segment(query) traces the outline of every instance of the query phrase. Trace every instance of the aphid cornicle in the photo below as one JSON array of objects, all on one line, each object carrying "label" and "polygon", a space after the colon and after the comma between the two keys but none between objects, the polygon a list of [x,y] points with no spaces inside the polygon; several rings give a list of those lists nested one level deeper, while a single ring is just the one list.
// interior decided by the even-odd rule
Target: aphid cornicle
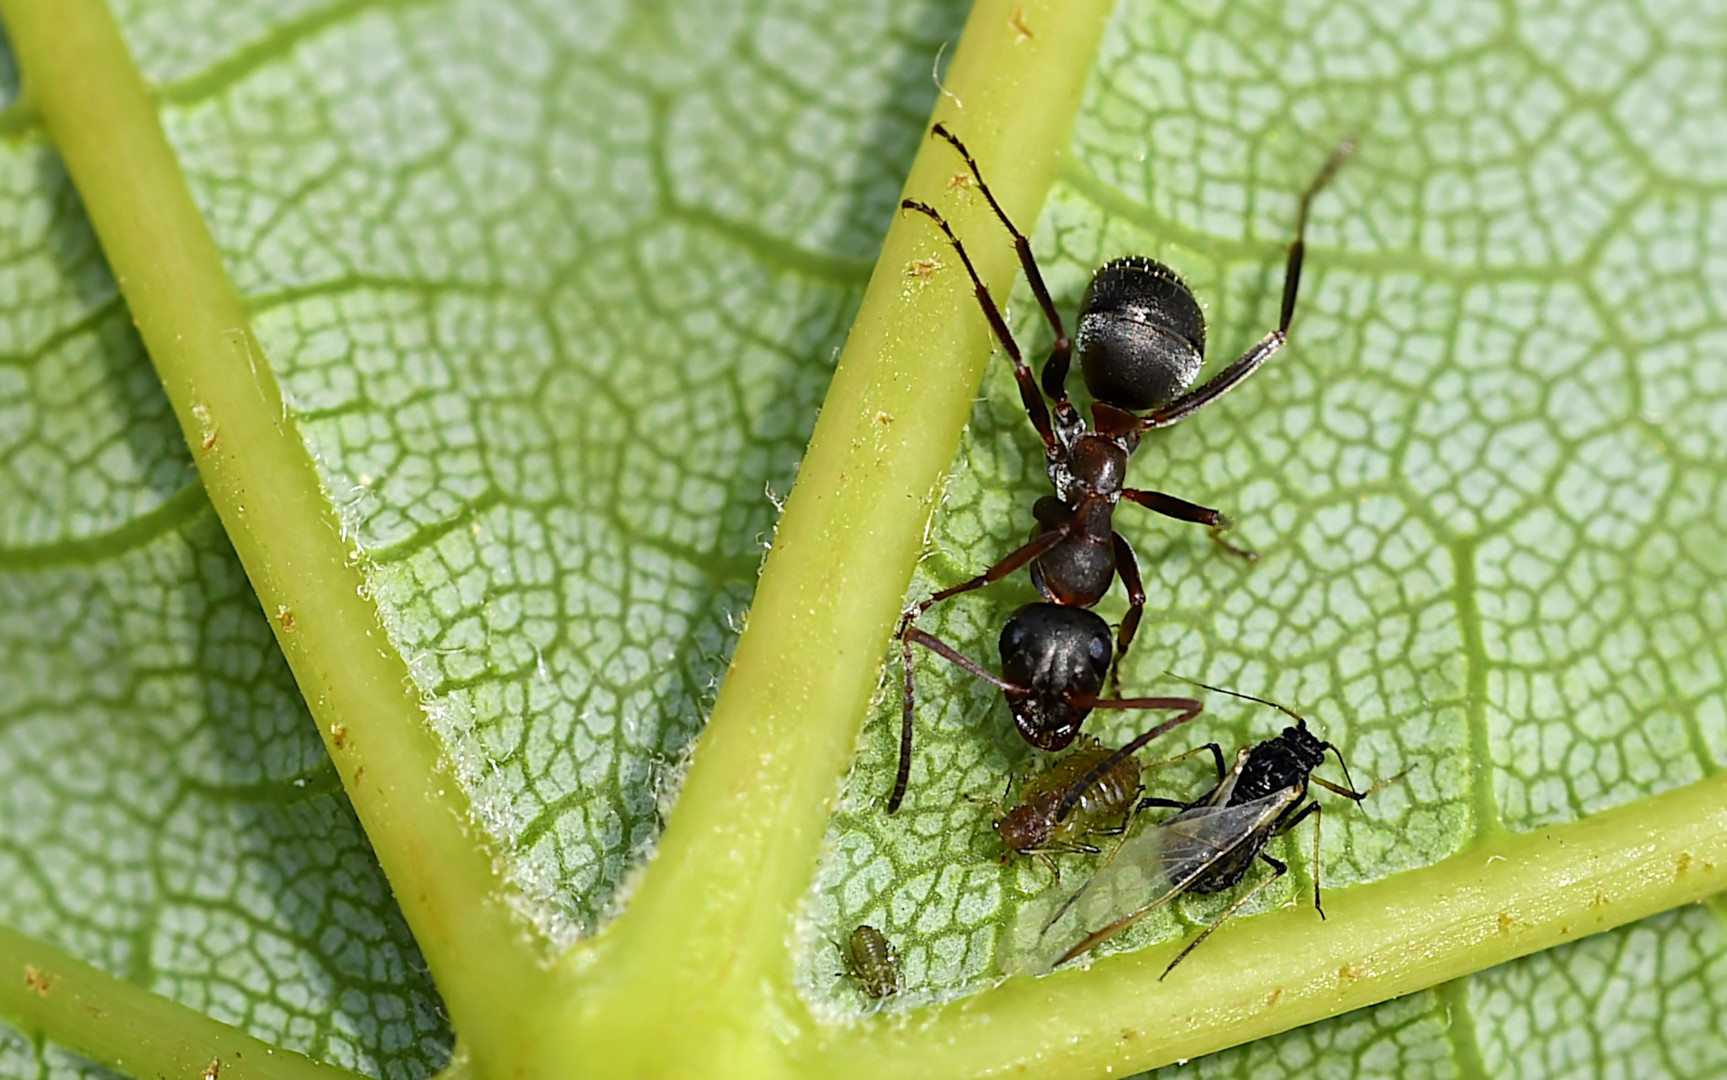
[{"label": "aphid cornicle", "polygon": [[861,924],[853,930],[841,952],[848,974],[855,978],[865,996],[878,1000],[898,993],[900,989],[898,959],[893,947],[879,930],[867,924]]},{"label": "aphid cornicle", "polygon": [[[1221,539],[1231,521],[1220,512],[1159,492],[1125,487],[1127,465],[1144,432],[1177,423],[1204,408],[1250,376],[1286,343],[1299,287],[1309,206],[1353,149],[1353,139],[1340,145],[1300,197],[1294,238],[1288,251],[1279,325],[1207,382],[1190,390],[1203,362],[1205,330],[1201,307],[1177,274],[1156,260],[1137,256],[1112,260],[1097,271],[1082,300],[1076,339],[1069,338],[1032,253],[1030,243],[1003,211],[963,143],[939,123],[931,133],[949,143],[963,159],[982,197],[1011,237],[1029,286],[1055,338],[1040,378],[1035,379],[1001,313],[945,216],[928,204],[908,198],[901,205],[934,221],[969,275],[978,304],[1013,367],[1023,406],[1044,447],[1047,474],[1054,491],[1033,506],[1033,538],[979,575],[938,592],[906,611],[897,630],[906,671],[900,761],[887,811],[897,810],[908,782],[915,696],[911,645],[917,643],[1005,691],[1021,735],[1038,748],[1055,751],[1070,744],[1088,712],[1107,704],[1099,695],[1107,674],[1116,707],[1193,710],[1201,707],[1190,698],[1120,699],[1120,665],[1141,621],[1146,595],[1132,548],[1113,526],[1113,513],[1122,498],[1171,518],[1205,525],[1222,548],[1252,561],[1256,556]],[[999,580],[1024,567],[1044,601],[1015,610],[1000,640],[1004,676],[999,677],[913,624],[935,604]],[[1119,574],[1128,594],[1128,609],[1111,644],[1107,624],[1058,614],[1091,608],[1102,599]],[[1090,427],[1066,394],[1066,380],[1076,345],[1083,379],[1094,400]],[[1167,723],[1120,748],[1129,755],[1171,725]],[[1063,802],[1059,817],[1071,813],[1077,794]]]},{"label": "aphid cornicle", "polygon": [[[1239,751],[1233,766],[1225,770],[1221,748],[1213,742],[1197,749],[1212,753],[1219,777],[1217,784],[1201,798],[1186,803],[1160,798],[1142,799],[1137,807],[1166,806],[1180,811],[1121,843],[1095,875],[1049,917],[1039,936],[1045,937],[1076,907],[1085,924],[1106,923],[1060,953],[1049,966],[1060,966],[1119,933],[1183,892],[1217,893],[1240,884],[1256,859],[1270,866],[1273,873],[1240,897],[1179,953],[1163,972],[1163,977],[1253,897],[1287,872],[1287,865],[1263,851],[1270,838],[1286,833],[1309,816],[1314,816],[1314,906],[1323,919],[1319,857],[1321,804],[1306,800],[1310,781],[1358,803],[1372,792],[1356,792],[1338,748],[1314,735],[1300,716],[1276,702],[1210,686],[1204,688],[1276,707],[1297,721],[1272,738]],[[1346,778],[1343,786],[1312,775],[1328,751],[1336,755]]]},{"label": "aphid cornicle", "polygon": [[1056,814],[1063,798],[1076,782],[1112,756],[1112,750],[1092,739],[1022,785],[1018,803],[1004,810],[998,807],[998,818],[991,824],[1007,850],[1003,861],[1015,855],[1037,857],[1047,865],[1058,882],[1061,876],[1052,855],[1064,853],[1098,854],[1100,849],[1086,840],[1090,836],[1117,835],[1122,831],[1141,789],[1139,760],[1131,756],[1122,758],[1083,792],[1071,813],[1059,819]]}]

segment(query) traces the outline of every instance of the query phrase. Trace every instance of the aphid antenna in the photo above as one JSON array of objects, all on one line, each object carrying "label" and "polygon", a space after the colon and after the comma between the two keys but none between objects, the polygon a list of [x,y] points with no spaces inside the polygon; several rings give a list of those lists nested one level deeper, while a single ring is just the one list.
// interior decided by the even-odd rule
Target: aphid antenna
[{"label": "aphid antenna", "polygon": [[968,794],[964,796],[966,801],[973,804],[990,807],[998,822],[1007,815],[1008,797],[1012,791],[1013,777],[1010,776],[1000,797],[995,798]]},{"label": "aphid antenna", "polygon": [[[1166,669],[1165,674],[1194,686],[1272,707],[1294,719],[1302,730],[1308,730],[1305,719],[1289,707],[1268,699],[1241,692],[1214,686],[1181,675]],[[1335,792],[1352,798],[1359,802],[1366,792],[1356,792],[1347,763],[1337,745],[1325,740],[1323,745],[1335,755],[1345,776],[1348,791],[1339,791],[1336,787],[1316,778],[1322,785]],[[1334,156],[1334,164],[1329,166],[1333,171],[1353,146],[1353,135],[1347,139]]]},{"label": "aphid antenna", "polygon": [[1304,718],[1291,709],[1277,702],[1245,693],[1211,685],[1179,674],[1166,669],[1165,674],[1179,680],[1204,689],[1251,701],[1275,708],[1292,718],[1305,730],[1306,723]]}]

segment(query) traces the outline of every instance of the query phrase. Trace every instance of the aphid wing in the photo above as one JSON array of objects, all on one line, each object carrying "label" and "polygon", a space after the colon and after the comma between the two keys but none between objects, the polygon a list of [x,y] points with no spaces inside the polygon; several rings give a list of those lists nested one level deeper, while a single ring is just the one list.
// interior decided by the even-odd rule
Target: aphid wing
[{"label": "aphid wing", "polygon": [[[1060,913],[1037,946],[1040,957],[1049,957],[1045,971],[1118,934],[1187,889],[1198,878],[1243,843],[1270,826],[1301,794],[1293,786],[1239,806],[1198,805],[1144,831],[1120,847],[1114,857],[1087,883],[1066,911]],[[1087,927],[1102,927],[1086,933]]]},{"label": "aphid wing", "polygon": [[1236,806],[1205,806],[1192,808],[1159,825],[1158,829],[1165,834],[1161,854],[1170,888],[1174,892],[1183,889],[1241,843],[1272,823],[1299,795],[1298,789],[1286,788],[1260,799]]},{"label": "aphid wing", "polygon": [[1003,968],[1011,974],[1041,974],[1050,970],[1063,949],[1086,925],[1095,925],[1102,912],[1130,910],[1161,889],[1165,878],[1162,860],[1163,830],[1154,824],[1118,843],[1104,863],[1074,892],[1050,888],[1021,906],[1004,946]]}]

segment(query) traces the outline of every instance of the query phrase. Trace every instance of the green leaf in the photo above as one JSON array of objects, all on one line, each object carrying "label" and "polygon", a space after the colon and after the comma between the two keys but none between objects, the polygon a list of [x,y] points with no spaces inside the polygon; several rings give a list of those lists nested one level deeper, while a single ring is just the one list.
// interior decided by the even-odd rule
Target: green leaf
[{"label": "green leaf", "polygon": [[[986,214],[937,181],[958,167],[924,147],[932,59],[961,29],[953,4],[827,7],[784,3],[714,11],[703,5],[139,5],[116,14],[258,340],[230,355],[283,399],[351,563],[390,641],[385,659],[413,680],[338,738],[326,716],[349,671],[309,683],[304,650],[339,640],[314,604],[275,626],[319,721],[310,723],[129,323],[151,304],[120,301],[32,100],[0,113],[0,743],[0,923],[276,1045],[377,1076],[423,1076],[445,1060],[451,1036],[424,962],[452,1005],[519,992],[448,966],[461,944],[423,936],[423,914],[464,914],[398,875],[414,851],[391,821],[437,826],[469,804],[523,933],[507,960],[531,969],[603,924],[671,813],[687,837],[720,800],[678,790],[816,414],[881,416],[862,395],[823,394],[913,153],[926,154],[910,194],[940,203],[997,272],[1010,264]],[[1123,510],[1152,597],[1125,683],[1164,691],[1164,668],[1289,702],[1347,751],[1356,777],[1404,779],[1324,820],[1328,927],[1307,911],[1308,834],[1281,843],[1297,871],[1252,909],[1293,906],[1221,933],[1171,978],[1194,1005],[1249,940],[1299,942],[1365,925],[1349,904],[1397,896],[1397,870],[1453,867],[1662,792],[1706,791],[1727,748],[1722,662],[1727,385],[1718,375],[1727,274],[1717,257],[1726,187],[1719,17],[1631,2],[1565,10],[1171,5],[1129,0],[1114,15],[1034,242],[1064,313],[1102,258],[1138,250],[1175,265],[1208,305],[1212,359],[1233,356],[1273,324],[1295,195],[1340,136],[1359,131],[1363,149],[1316,206],[1293,346],[1203,418],[1146,440],[1133,480],[1227,510],[1263,561],[1245,570],[1186,528]],[[907,961],[902,1011],[984,987],[999,974],[998,939],[1044,871],[996,865],[985,799],[1032,762],[989,689],[925,660],[912,802],[897,819],[880,814],[897,744],[897,662],[891,661],[817,868],[744,866],[739,876],[815,883],[795,955],[798,988],[821,1016],[862,1010],[825,943],[862,919],[887,929]],[[1722,1067],[1723,928],[1718,908],[1692,907],[1204,1060],[1207,1074],[1707,1074]],[[992,359],[912,595],[974,574],[1021,540],[1046,481],[1004,362]],[[628,1004],[657,978],[691,990],[710,952],[704,926],[665,922],[650,880],[634,931],[577,952],[552,988]],[[955,370],[907,369],[906,381],[965,378],[985,329],[936,233],[917,220],[895,235],[943,264],[927,285],[883,264],[908,306],[947,304]],[[1031,205],[1046,155],[1008,153],[956,59],[949,113],[995,182]],[[1032,594],[1018,579],[940,607],[923,625],[988,663],[1003,615]],[[1272,715],[1215,697],[1188,735],[1238,745],[1264,736]],[[0,1076],[81,1071],[48,1040],[0,1035]],[[879,1070],[969,1072],[998,1051],[981,1035],[951,1069],[913,1033]],[[402,752],[373,749],[418,704],[452,781]],[[1220,906],[1193,900],[1128,940],[1154,961]],[[210,486],[243,558],[297,556],[299,536],[248,534],[221,479]],[[1121,963],[1055,985],[1086,1001],[1152,988]],[[1086,1028],[1076,1005],[1023,1028],[1052,1052]],[[389,767],[448,802],[390,804],[374,786]],[[1033,358],[1049,345],[1021,283],[1012,321]],[[1111,1036],[1086,1043],[1093,1062],[1143,1062]],[[752,928],[779,949],[794,911],[770,910]],[[860,624],[902,602],[887,573]],[[254,433],[224,420],[207,460]],[[360,829],[362,819],[402,900],[398,911]],[[962,1022],[952,1009],[921,1030],[939,1042]],[[832,794],[830,775],[797,788],[813,806]],[[813,850],[819,822],[786,829]]]}]

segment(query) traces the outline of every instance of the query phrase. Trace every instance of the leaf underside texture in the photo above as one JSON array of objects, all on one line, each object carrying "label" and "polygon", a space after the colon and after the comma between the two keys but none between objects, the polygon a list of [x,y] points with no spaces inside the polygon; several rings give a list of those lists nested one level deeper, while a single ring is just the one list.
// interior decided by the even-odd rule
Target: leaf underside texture
[{"label": "leaf underside texture", "polygon": [[[1727,81],[1720,14],[1655,3],[1226,5],[1124,0],[1115,12],[1033,241],[1059,306],[1070,318],[1092,266],[1129,250],[1168,262],[1205,302],[1213,367],[1273,326],[1296,194],[1339,138],[1358,132],[1362,149],[1316,206],[1293,344],[1249,384],[1193,422],[1146,439],[1132,482],[1226,510],[1262,561],[1250,570],[1220,555],[1197,529],[1122,510],[1152,600],[1123,681],[1142,693],[1175,692],[1165,670],[1287,702],[1343,749],[1360,784],[1402,773],[1361,808],[1327,807],[1321,859],[1329,895],[1717,777],[1726,754],[1727,496]],[[966,15],[955,3],[823,4],[223,3],[117,3],[115,13],[361,574],[441,749],[547,957],[600,928],[662,828],[737,638],[773,527],[825,391],[936,93],[929,64]],[[0,403],[0,923],[279,1047],[369,1075],[420,1079],[446,1064],[454,1038],[435,987],[211,504],[73,189],[0,48]],[[1727,931],[1720,906],[1698,904],[1199,1061],[1204,1076],[1706,1076],[1727,1069]],[[907,809],[881,815],[898,745],[897,659],[864,729],[814,876],[796,959],[798,989],[819,1015],[852,1019],[866,1007],[835,971],[831,940],[868,921],[898,943],[907,992],[886,1011],[917,1009],[993,985],[1003,932],[1049,877],[1033,861],[998,867],[985,799],[1035,764],[990,688],[921,658],[918,746]],[[912,595],[963,580],[1020,542],[1048,481],[1004,361],[993,358],[954,462]],[[1001,619],[1033,594],[1020,576],[936,609],[922,625],[992,667]],[[0,1077],[58,1077],[102,1071],[49,1043],[0,1026]],[[1281,717],[1215,696],[1181,743],[1263,739]],[[1215,916],[1229,897],[1182,900],[1116,944],[1175,942]],[[1295,870],[1248,911],[1311,903],[1311,836],[1273,843]],[[1033,359],[1050,341],[1021,282],[1010,321]],[[1178,765],[1148,782],[1178,796],[1204,779]],[[1093,731],[1119,741],[1133,722],[1101,715]],[[1205,949],[1172,976],[1205,985]],[[932,230],[921,253],[960,270]]]}]

